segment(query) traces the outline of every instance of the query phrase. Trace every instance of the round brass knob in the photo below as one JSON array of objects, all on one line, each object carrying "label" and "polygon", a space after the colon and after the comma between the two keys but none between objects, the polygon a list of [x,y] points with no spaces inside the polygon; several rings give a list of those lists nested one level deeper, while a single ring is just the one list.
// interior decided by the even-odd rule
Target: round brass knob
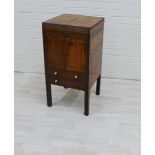
[{"label": "round brass knob", "polygon": [[59,82],[57,81],[59,80],[55,80],[55,83]]},{"label": "round brass knob", "polygon": [[57,72],[54,72],[54,75],[57,75]]},{"label": "round brass knob", "polygon": [[73,77],[76,79],[79,77],[76,75]]}]

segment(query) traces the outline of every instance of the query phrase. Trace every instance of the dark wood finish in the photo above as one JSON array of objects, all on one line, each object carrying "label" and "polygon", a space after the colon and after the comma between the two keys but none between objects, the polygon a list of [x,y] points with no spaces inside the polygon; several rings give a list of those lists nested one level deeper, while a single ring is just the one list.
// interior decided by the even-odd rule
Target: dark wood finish
[{"label": "dark wood finish", "polygon": [[84,114],[88,116],[89,114],[89,95],[90,89],[97,79],[96,94],[97,95],[101,94],[100,93],[101,67],[102,63],[102,52],[103,32],[104,18],[78,15],[68,14],[64,14],[48,20],[42,23],[43,33],[44,54],[45,68],[46,89],[47,93],[47,105],[52,107],[51,84],[62,86],[65,88],[73,88],[85,91]]}]

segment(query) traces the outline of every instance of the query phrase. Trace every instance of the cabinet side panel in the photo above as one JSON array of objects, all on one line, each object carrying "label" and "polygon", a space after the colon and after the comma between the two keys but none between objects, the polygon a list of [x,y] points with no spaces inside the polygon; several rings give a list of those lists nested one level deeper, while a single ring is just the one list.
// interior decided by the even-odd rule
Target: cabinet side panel
[{"label": "cabinet side panel", "polygon": [[102,21],[91,30],[90,35],[89,52],[89,88],[91,88],[96,81],[100,74],[101,74],[102,58],[102,54],[103,38],[103,33],[104,21]]}]

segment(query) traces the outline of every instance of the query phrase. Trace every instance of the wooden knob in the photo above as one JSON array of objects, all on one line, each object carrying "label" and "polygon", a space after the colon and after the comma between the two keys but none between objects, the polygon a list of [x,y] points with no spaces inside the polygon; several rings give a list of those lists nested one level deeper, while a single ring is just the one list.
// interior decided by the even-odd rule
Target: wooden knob
[{"label": "wooden knob", "polygon": [[57,75],[57,72],[54,72],[54,75]]},{"label": "wooden knob", "polygon": [[55,80],[55,83],[59,82],[57,81],[59,80]]},{"label": "wooden knob", "polygon": [[79,77],[76,75],[73,77],[76,79]]}]

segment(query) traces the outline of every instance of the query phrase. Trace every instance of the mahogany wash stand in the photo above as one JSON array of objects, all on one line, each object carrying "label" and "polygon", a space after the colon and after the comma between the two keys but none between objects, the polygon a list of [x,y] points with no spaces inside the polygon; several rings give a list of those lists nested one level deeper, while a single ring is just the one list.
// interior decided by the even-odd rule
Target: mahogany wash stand
[{"label": "mahogany wash stand", "polygon": [[45,72],[46,83],[47,103],[48,106],[52,106],[51,84],[62,86],[65,88],[72,88],[80,90],[83,90],[85,94],[84,99],[84,114],[88,116],[89,114],[89,99],[90,89],[97,80],[96,91],[96,95],[100,94],[101,69],[102,63],[102,52],[103,36],[104,18],[100,17],[85,16],[79,15],[67,14],[64,14],[48,20],[42,23],[43,39],[44,50]]}]

